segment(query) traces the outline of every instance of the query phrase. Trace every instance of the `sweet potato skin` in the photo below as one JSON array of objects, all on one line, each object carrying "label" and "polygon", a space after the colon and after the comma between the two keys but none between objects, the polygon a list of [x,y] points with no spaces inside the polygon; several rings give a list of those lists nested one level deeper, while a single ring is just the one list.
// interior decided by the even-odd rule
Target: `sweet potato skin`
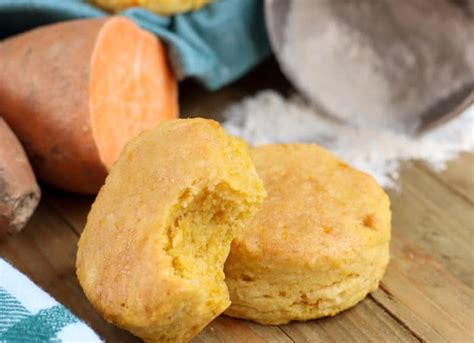
[{"label": "sweet potato skin", "polygon": [[[0,43],[0,112],[23,144],[32,162],[38,177],[62,189],[84,193],[95,193],[102,184],[107,172],[100,160],[92,135],[89,116],[88,89],[90,60],[97,36],[106,19],[92,19],[85,26],[82,21],[74,21],[49,25],[12,37]],[[67,48],[63,42],[70,42]]]},{"label": "sweet potato skin", "polygon": [[27,157],[23,149],[18,140],[2,118],[0,118],[0,239],[5,237],[7,233],[12,234],[18,232],[24,227],[38,205],[40,198],[40,190]]}]

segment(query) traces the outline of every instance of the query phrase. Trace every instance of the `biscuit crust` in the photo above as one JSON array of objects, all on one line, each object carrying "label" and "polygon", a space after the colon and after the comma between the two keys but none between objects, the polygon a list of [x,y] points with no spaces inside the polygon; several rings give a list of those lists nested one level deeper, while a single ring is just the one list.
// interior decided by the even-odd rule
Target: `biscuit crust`
[{"label": "biscuit crust", "polygon": [[258,177],[244,143],[227,135],[217,122],[201,119],[165,121],[155,129],[142,134],[128,144],[113,167],[88,216],[87,223],[79,241],[76,266],[80,283],[89,301],[106,320],[128,330],[148,342],[186,342],[229,306],[229,295],[224,281],[223,266],[230,249],[230,242],[242,228],[244,220],[254,211],[265,195],[262,182]]},{"label": "biscuit crust", "polygon": [[307,320],[325,316],[331,316],[354,305],[376,288],[388,264],[391,216],[389,198],[371,177],[350,167],[317,145],[301,144],[276,144],[253,148],[251,154],[257,171],[264,183],[268,196],[255,216],[251,218],[244,229],[232,243],[231,252],[225,265],[226,282],[229,289],[232,304],[225,314],[234,317],[249,319],[264,324],[282,324],[294,320]]}]

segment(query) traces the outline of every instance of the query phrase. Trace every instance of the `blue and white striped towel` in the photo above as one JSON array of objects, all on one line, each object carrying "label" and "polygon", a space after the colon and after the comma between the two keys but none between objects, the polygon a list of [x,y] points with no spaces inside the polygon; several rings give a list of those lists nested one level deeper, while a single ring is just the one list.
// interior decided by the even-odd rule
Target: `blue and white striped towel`
[{"label": "blue and white striped towel", "polygon": [[33,283],[30,279],[10,265],[4,259],[0,258],[0,343],[38,342],[82,342],[93,343],[101,341],[94,331],[49,295]]}]

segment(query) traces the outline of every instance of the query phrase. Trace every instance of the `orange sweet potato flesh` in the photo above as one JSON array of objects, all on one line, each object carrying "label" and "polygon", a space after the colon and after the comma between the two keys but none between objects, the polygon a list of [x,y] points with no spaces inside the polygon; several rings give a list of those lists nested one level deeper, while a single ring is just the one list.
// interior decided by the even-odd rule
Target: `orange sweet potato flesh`
[{"label": "orange sweet potato flesh", "polygon": [[115,16],[107,18],[76,20],[45,26],[10,38],[0,43],[0,113],[23,143],[38,177],[62,189],[75,192],[95,194],[101,186],[109,169],[126,143],[139,132],[152,127],[163,120],[176,118],[178,114],[177,95],[177,84],[165,57],[164,47],[156,37],[140,28],[124,17]]},{"label": "orange sweet potato flesh", "polygon": [[22,147],[16,137],[1,117],[0,119],[0,239],[5,237],[7,233],[13,234],[19,231],[25,226],[38,204],[40,197],[40,191],[27,157]]}]

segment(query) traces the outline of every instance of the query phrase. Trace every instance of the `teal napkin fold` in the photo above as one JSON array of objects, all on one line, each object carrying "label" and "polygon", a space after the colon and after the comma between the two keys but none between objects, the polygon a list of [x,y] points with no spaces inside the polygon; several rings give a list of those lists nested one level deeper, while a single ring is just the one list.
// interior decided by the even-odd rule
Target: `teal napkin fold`
[{"label": "teal napkin fold", "polygon": [[[270,49],[263,17],[263,4],[261,0],[216,0],[200,10],[168,17],[158,15],[140,8],[131,8],[120,13],[136,22],[139,26],[154,33],[168,44],[169,56],[178,79],[189,77],[195,78],[211,90],[216,90],[242,76],[270,54]],[[4,37],[30,29],[37,26],[59,21],[108,15],[107,13],[81,0],[0,0],[0,37]]]},{"label": "teal napkin fold", "polygon": [[77,342],[98,343],[102,341],[93,330],[50,296],[37,286],[23,274],[7,263],[4,259],[0,258],[0,343],[41,343],[48,342],[65,343]]}]

